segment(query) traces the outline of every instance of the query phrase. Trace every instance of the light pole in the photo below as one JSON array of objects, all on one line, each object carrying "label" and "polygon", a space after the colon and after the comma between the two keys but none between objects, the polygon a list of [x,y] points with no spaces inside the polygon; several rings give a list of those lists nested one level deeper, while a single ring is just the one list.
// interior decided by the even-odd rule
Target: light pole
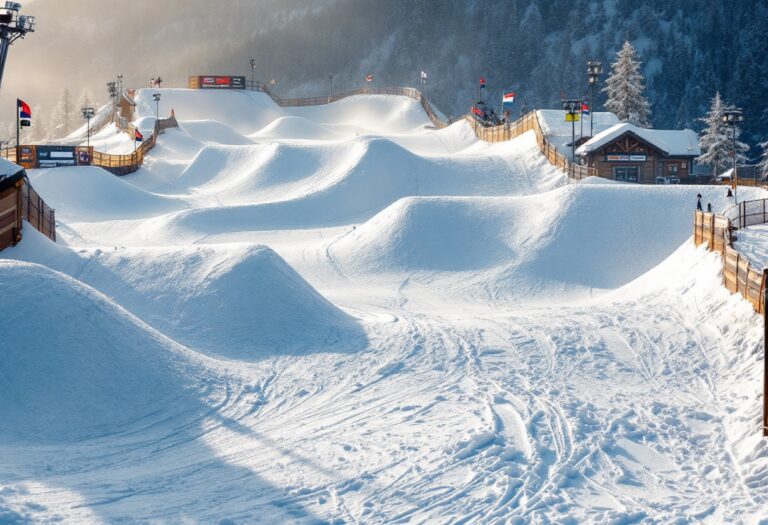
[{"label": "light pole", "polygon": [[593,129],[593,122],[595,107],[594,109],[593,100],[594,88],[599,81],[599,78],[602,73],[602,63],[598,61],[588,61],[587,64],[588,78],[590,89],[590,101],[589,105],[590,115],[590,137],[594,136]]},{"label": "light pole", "polygon": [[92,107],[85,107],[80,109],[83,116],[87,121],[87,146],[90,147],[90,122],[91,118],[95,115],[95,109]]},{"label": "light pole", "polygon": [[249,61],[251,68],[251,90],[255,89],[255,75],[256,59],[254,58],[250,58]]},{"label": "light pole", "polygon": [[722,119],[724,123],[732,127],[732,150],[733,164],[732,183],[734,190],[734,204],[738,203],[737,196],[738,181],[737,164],[737,125],[745,120],[742,110],[737,109],[723,111]]},{"label": "light pole", "polygon": [[118,74],[117,77],[117,83],[118,93],[121,94],[122,94],[123,90],[123,76],[122,74]]},{"label": "light pole", "polygon": [[117,111],[117,85],[115,81],[110,81],[106,83],[109,96],[113,104],[112,118],[113,122],[117,122],[117,117],[116,119]]},{"label": "light pole", "polygon": [[330,87],[328,99],[328,103],[330,104],[333,96],[333,79],[335,75],[331,72],[328,76],[330,83]]},{"label": "light pole", "polygon": [[4,7],[0,7],[0,85],[2,82],[3,74],[8,55],[10,45],[20,38],[24,38],[27,33],[35,32],[36,20],[35,16],[30,16],[20,15],[21,4],[16,2],[6,1]]},{"label": "light pole", "polygon": [[562,101],[562,106],[566,113],[566,121],[570,121],[572,125],[572,152],[571,161],[575,163],[575,126],[576,116],[579,115],[581,106],[581,100],[573,99]]},{"label": "light pole", "polygon": [[156,118],[159,119],[159,105],[161,98],[161,93],[154,93],[153,95],[153,99],[156,103]]}]

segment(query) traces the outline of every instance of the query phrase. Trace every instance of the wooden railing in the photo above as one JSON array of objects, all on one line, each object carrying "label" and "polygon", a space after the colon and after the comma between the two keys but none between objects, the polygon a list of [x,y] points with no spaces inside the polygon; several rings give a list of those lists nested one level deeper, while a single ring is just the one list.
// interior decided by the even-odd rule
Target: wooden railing
[{"label": "wooden railing", "polygon": [[[125,175],[137,171],[143,164],[145,155],[156,145],[158,135],[170,128],[179,127],[174,114],[170,118],[156,120],[153,131],[134,152],[127,154],[112,154],[96,151],[91,147],[91,158],[90,165],[100,167],[117,175]],[[0,149],[0,157],[18,164],[18,154],[16,146]],[[132,137],[135,130],[134,126],[129,126],[126,130]]]},{"label": "wooden railing", "polygon": [[723,285],[732,293],[740,293],[753,307],[756,312],[764,313],[764,297],[768,270],[756,267],[733,247],[736,231],[747,226],[768,223],[768,200],[754,200],[740,203],[720,215],[698,211],[695,212],[694,225],[694,241],[696,245],[706,244],[708,249],[721,254],[723,262]]}]

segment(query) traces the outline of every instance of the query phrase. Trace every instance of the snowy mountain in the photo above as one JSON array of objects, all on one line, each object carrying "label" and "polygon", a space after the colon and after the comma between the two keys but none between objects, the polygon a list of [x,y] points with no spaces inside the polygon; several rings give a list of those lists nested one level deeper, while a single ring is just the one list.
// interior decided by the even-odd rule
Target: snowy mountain
[{"label": "snowy mountain", "polygon": [[115,0],[39,0],[28,6],[39,18],[39,32],[15,47],[11,56],[2,106],[12,108],[12,98],[24,94],[49,114],[64,83],[77,94],[85,88],[101,96],[107,78],[123,72],[127,85],[144,86],[151,76],[160,75],[173,85],[184,86],[188,75],[199,73],[250,73],[248,57],[256,57],[256,78],[276,80],[279,94],[314,95],[328,91],[328,73],[335,73],[335,90],[359,87],[365,74],[373,74],[377,85],[418,85],[419,70],[428,71],[427,93],[444,112],[456,115],[466,112],[480,75],[488,79],[488,97],[496,102],[502,89],[516,88],[519,102],[531,107],[558,107],[561,93],[579,97],[586,92],[585,61],[598,59],[608,66],[626,38],[635,44],[643,61],[654,126],[661,128],[702,127],[696,119],[704,114],[716,91],[746,111],[745,137],[751,144],[768,139],[768,61],[768,40],[763,36],[768,21],[766,2],[712,0],[703,8],[699,0],[583,0],[575,1],[553,0],[465,0],[390,2],[371,0],[228,0],[221,4],[192,0],[163,1],[137,0],[129,5]]}]

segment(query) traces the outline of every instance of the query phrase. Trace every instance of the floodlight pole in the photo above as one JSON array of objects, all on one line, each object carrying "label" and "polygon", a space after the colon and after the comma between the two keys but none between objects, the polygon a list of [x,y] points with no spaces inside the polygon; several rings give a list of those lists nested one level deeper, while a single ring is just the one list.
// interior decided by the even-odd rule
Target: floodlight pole
[{"label": "floodlight pole", "polygon": [[4,7],[0,7],[0,86],[2,83],[3,75],[9,51],[10,45],[20,38],[24,38],[27,33],[35,32],[36,20],[35,16],[28,16],[20,15],[21,4],[16,2],[6,1]]},{"label": "floodlight pole", "polygon": [[602,72],[602,63],[598,61],[588,61],[587,64],[589,87],[590,85],[590,102],[589,106],[590,116],[590,137],[594,136],[593,125],[593,121],[595,108],[593,104],[594,90],[595,85],[599,82],[599,78]]},{"label": "floodlight pole", "polygon": [[574,118],[580,111],[581,104],[581,100],[563,100],[562,103],[563,108],[570,119],[572,126],[572,151],[571,162],[575,163],[575,123]]},{"label": "floodlight pole", "polygon": [[249,61],[251,68],[251,89],[254,90],[255,88],[255,71],[256,59],[254,58],[250,58]]},{"label": "floodlight pole", "polygon": [[161,93],[154,93],[153,95],[153,99],[156,103],[156,118],[159,119],[159,105],[161,97]]},{"label": "floodlight pole", "polygon": [[86,119],[87,123],[87,146],[90,147],[90,121],[92,117],[93,117],[95,113],[95,109],[92,107],[85,107],[81,108],[82,116]]}]

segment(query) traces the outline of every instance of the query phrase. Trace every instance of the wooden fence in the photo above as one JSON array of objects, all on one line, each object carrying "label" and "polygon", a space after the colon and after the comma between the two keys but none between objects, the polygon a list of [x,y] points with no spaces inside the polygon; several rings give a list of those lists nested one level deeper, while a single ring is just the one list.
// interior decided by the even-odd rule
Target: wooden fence
[{"label": "wooden fence", "polygon": [[27,220],[29,224],[55,242],[56,238],[55,213],[43,200],[30,184],[25,172],[22,170],[11,178],[3,180],[3,188],[0,192],[0,250],[17,243],[21,240],[23,220]]},{"label": "wooden fence", "polygon": [[[136,171],[143,165],[145,154],[155,147],[158,135],[170,128],[178,127],[178,123],[173,113],[169,118],[156,120],[153,131],[134,152],[127,154],[112,154],[96,151],[90,146],[90,165],[100,167],[116,175],[125,175]],[[19,152],[15,146],[0,150],[0,156],[14,163],[19,163]],[[132,125],[126,125],[126,130],[132,137],[135,129]]]},{"label": "wooden fence", "polygon": [[756,312],[764,313],[766,279],[767,269],[757,268],[733,247],[734,233],[739,229],[752,225],[768,223],[768,214],[766,210],[768,204],[766,200],[744,201],[721,215],[696,211],[694,219],[694,241],[696,245],[706,244],[708,249],[721,254],[723,262],[723,285],[732,293],[740,293],[753,307]]}]

